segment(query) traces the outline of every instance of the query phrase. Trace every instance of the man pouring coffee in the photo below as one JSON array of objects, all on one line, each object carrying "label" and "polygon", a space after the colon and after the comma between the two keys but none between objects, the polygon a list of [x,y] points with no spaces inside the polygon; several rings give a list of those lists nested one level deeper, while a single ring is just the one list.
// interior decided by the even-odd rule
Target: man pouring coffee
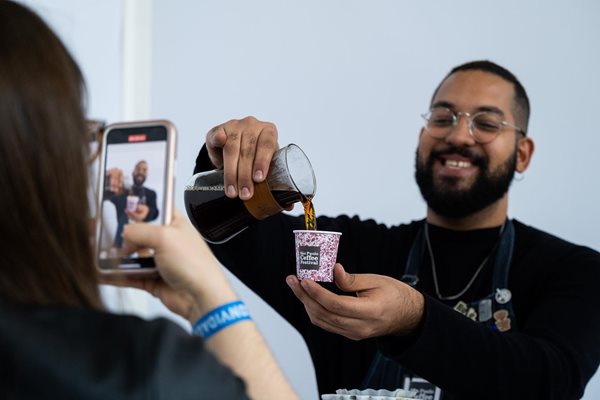
[{"label": "man pouring coffee", "polygon": [[[304,336],[313,358],[320,392],[329,394],[339,388],[413,388],[438,399],[496,399],[513,397],[537,399],[576,399],[582,396],[585,386],[600,362],[600,313],[600,297],[596,293],[600,278],[600,256],[596,251],[564,241],[507,216],[509,189],[514,173],[527,170],[535,145],[528,132],[529,102],[525,89],[510,71],[489,61],[474,61],[453,68],[435,90],[421,130],[416,154],[416,181],[427,204],[426,219],[390,227],[348,216],[318,217],[318,228],[342,233],[335,273],[335,288],[296,278],[292,229],[303,229],[303,218],[280,214],[259,222],[226,243],[212,247],[222,263],[280,313]],[[197,159],[195,172],[223,166],[226,196],[250,199],[255,182],[261,182],[268,172],[270,157],[278,147],[276,126],[247,117],[212,128]],[[291,291],[282,284],[284,278]]]},{"label": "man pouring coffee", "polygon": [[148,173],[148,162],[145,160],[139,160],[135,165],[131,174],[134,184],[126,185],[123,176],[123,171],[118,168],[111,168],[106,171],[107,188],[105,191],[105,199],[113,203],[116,210],[118,224],[116,230],[114,242],[116,247],[121,248],[123,241],[122,235],[124,226],[130,221],[139,222],[146,222],[153,221],[158,218],[159,212],[157,205],[157,196],[156,191],[144,186]]}]

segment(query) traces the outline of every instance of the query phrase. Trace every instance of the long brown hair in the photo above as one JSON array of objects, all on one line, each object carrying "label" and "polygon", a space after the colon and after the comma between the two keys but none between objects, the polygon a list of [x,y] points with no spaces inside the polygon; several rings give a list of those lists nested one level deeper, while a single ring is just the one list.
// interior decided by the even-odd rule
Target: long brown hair
[{"label": "long brown hair", "polygon": [[37,15],[24,6],[5,0],[0,0],[0,298],[15,303],[48,305],[53,304],[97,308],[101,308],[98,286],[98,280],[88,233],[87,167],[86,162],[87,141],[82,102],[85,90],[81,72],[75,62],[59,39]]}]

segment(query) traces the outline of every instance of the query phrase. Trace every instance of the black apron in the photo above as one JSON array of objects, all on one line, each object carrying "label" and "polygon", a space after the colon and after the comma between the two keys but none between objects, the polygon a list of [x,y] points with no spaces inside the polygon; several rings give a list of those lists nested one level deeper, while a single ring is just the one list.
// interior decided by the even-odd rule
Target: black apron
[{"label": "black apron", "polygon": [[[495,331],[505,332],[516,329],[516,322],[511,299],[511,295],[508,289],[508,278],[514,245],[514,226],[511,220],[507,220],[499,237],[493,269],[492,291],[489,295],[479,300],[468,303],[459,301],[454,308],[457,311]],[[364,388],[385,389],[392,390],[400,388],[417,390],[419,399],[443,400],[444,396],[439,388],[414,374],[391,359],[385,356],[381,352],[377,352],[367,374],[362,386]],[[423,226],[418,232],[411,247],[407,261],[405,273],[400,280],[414,287],[418,280],[418,274],[425,251],[425,236]]]}]

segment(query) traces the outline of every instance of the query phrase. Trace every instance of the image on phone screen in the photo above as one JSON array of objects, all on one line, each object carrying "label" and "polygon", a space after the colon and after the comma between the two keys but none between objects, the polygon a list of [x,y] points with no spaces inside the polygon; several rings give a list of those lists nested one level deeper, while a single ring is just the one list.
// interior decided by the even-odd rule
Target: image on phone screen
[{"label": "image on phone screen", "polygon": [[123,230],[126,225],[138,223],[165,224],[166,195],[168,172],[168,132],[166,126],[153,126],[123,127],[107,130],[105,135],[103,182],[99,207],[101,228],[99,231],[98,246],[99,265],[101,269],[133,269],[154,267],[153,253],[151,249],[134,248],[123,241]]}]

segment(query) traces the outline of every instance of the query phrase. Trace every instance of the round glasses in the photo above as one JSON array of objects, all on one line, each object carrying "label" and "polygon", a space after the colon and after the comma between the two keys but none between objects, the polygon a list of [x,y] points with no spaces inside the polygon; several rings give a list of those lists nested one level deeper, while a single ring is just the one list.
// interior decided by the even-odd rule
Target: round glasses
[{"label": "round glasses", "polygon": [[445,107],[434,107],[427,113],[422,115],[426,122],[424,127],[427,133],[432,137],[438,139],[442,139],[446,138],[458,123],[460,116],[464,116],[466,119],[469,133],[477,143],[484,144],[489,143],[494,140],[503,129],[507,127],[511,128],[524,135],[527,133],[524,130],[502,119],[501,115],[492,111],[482,111],[472,114],[465,112],[457,112]]}]

